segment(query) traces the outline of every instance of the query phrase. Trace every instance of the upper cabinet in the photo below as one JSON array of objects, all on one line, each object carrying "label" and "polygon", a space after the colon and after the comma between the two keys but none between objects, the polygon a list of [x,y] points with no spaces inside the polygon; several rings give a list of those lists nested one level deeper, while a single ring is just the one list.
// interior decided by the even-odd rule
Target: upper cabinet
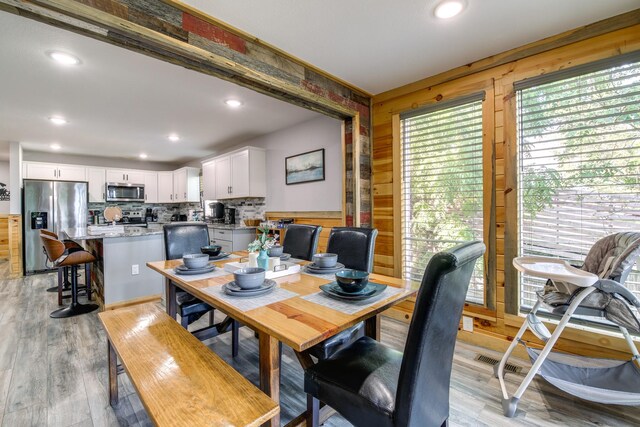
[{"label": "upper cabinet", "polygon": [[106,174],[106,178],[107,182],[122,183],[140,184],[144,183],[144,172],[142,171],[129,170],[113,169],[107,169]]},{"label": "upper cabinet", "polygon": [[203,200],[216,200],[216,189],[215,162],[211,161],[204,164],[202,168],[203,190]]},{"label": "upper cabinet", "polygon": [[158,203],[174,203],[174,193],[173,174],[172,170],[167,172],[157,172],[157,183]]},{"label": "upper cabinet", "polygon": [[200,187],[199,168],[188,167],[184,167],[173,172],[174,201],[179,203],[188,202],[200,202]]},{"label": "upper cabinet", "polygon": [[203,180],[205,200],[253,197],[266,197],[266,152],[262,149],[251,147],[247,147],[213,159],[203,163]]},{"label": "upper cabinet", "polygon": [[89,202],[105,203],[105,191],[106,183],[114,182],[116,183],[145,184],[145,203],[171,203],[200,202],[200,168],[186,167],[173,171],[163,171],[159,172],[138,170],[116,169],[45,163],[25,161],[23,165],[23,178],[28,179],[78,181],[88,181]]},{"label": "upper cabinet", "polygon": [[72,181],[87,181],[86,168],[82,166],[68,165],[54,164],[35,162],[25,162],[24,173],[24,178],[29,179],[57,180]]},{"label": "upper cabinet", "polygon": [[86,169],[88,185],[89,197],[89,202],[105,202],[106,168],[87,167]]},{"label": "upper cabinet", "polygon": [[143,173],[143,182],[145,186],[145,203],[158,203],[158,174],[159,173],[155,172],[148,171]]}]

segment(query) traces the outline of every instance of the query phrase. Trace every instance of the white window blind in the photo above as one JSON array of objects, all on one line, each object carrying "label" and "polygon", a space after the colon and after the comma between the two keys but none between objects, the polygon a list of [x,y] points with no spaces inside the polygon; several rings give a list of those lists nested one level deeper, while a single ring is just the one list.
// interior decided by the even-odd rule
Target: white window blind
[{"label": "white window blind", "polygon": [[[483,240],[483,156],[482,105],[483,93],[428,110],[401,117],[402,165],[402,219],[403,277],[420,282],[430,258],[436,253],[466,241]],[[484,305],[483,262],[478,262],[467,295],[468,301]]]},{"label": "white window blind", "polygon": [[[561,79],[518,88],[516,83],[519,145],[519,197],[520,255],[559,257],[575,264],[581,264],[592,245],[602,237],[619,231],[640,231],[640,61],[621,65],[607,65],[603,70],[593,65],[580,75],[561,75]],[[520,275],[520,306],[526,309],[536,302],[535,292],[544,285],[544,280]],[[640,297],[640,275],[636,267],[625,284]]]}]

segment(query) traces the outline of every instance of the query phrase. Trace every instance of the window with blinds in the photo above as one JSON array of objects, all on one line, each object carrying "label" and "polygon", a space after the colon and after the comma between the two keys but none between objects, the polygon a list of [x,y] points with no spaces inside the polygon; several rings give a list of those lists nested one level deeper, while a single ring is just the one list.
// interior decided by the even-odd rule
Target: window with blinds
[{"label": "window with blinds", "polygon": [[[602,237],[619,231],[640,231],[640,57],[633,60],[599,62],[576,70],[516,83],[519,156],[519,197],[520,255],[547,256],[561,258],[580,265],[592,245]],[[544,284],[544,280],[522,275],[520,281],[520,307],[526,309],[536,302],[536,293]],[[636,267],[625,283],[627,287],[640,297],[640,273]]]},{"label": "window with blinds", "polygon": [[[420,282],[430,258],[436,253],[468,240],[483,240],[483,155],[482,102],[485,94],[477,94],[430,108],[401,115],[402,171],[402,223],[403,277]],[[478,262],[467,295],[468,302],[484,304],[483,262]]]}]

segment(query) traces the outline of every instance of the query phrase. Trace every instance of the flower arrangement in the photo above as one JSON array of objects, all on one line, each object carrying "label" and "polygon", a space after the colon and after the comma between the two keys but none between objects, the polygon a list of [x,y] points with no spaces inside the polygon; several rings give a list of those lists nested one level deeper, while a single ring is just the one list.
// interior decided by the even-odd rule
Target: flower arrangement
[{"label": "flower arrangement", "polygon": [[269,231],[268,226],[263,228],[257,228],[261,234],[259,237],[248,245],[248,249],[250,252],[263,251],[261,250],[268,251],[272,247],[277,244],[278,236],[272,237],[268,237]]}]

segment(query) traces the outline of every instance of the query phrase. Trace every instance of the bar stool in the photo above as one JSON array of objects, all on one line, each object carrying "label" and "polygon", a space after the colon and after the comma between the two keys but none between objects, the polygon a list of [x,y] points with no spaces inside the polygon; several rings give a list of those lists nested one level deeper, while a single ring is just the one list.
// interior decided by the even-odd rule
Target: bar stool
[{"label": "bar stool", "polygon": [[59,269],[70,268],[71,272],[71,294],[72,302],[70,306],[53,311],[49,316],[53,318],[65,318],[87,313],[98,309],[98,305],[94,304],[80,304],[78,301],[78,294],[77,271],[78,266],[85,264],[88,271],[87,280],[90,280],[88,264],[94,262],[96,259],[92,254],[84,250],[75,250],[71,251],[66,248],[64,242],[47,235],[40,235],[49,259],[53,260],[54,266]]},{"label": "bar stool", "polygon": [[[64,295],[63,292],[71,289],[71,283],[69,280],[69,267],[65,267],[58,271],[58,276],[57,285],[46,289],[46,292],[58,292],[58,305],[63,305],[63,299],[71,298],[71,295]],[[72,240],[60,240],[57,234],[48,230],[41,229],[39,235],[40,233],[41,241],[43,236],[52,238],[63,242],[68,253],[84,250],[82,246]],[[87,298],[91,300],[91,292],[90,269],[89,264],[87,264],[85,270],[85,286],[78,287],[78,290],[85,290]],[[50,264],[56,261],[50,259],[46,250],[44,247],[44,240],[43,242],[43,250]]]}]

